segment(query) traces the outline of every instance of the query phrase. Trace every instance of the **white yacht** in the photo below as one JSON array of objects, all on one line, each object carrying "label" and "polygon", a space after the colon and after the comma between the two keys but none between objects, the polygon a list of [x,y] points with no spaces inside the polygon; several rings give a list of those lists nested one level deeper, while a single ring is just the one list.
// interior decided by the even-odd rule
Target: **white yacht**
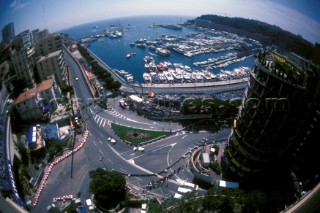
[{"label": "white yacht", "polygon": [[145,83],[151,83],[152,82],[151,77],[151,75],[150,74],[145,72],[144,74],[143,72],[143,78],[145,81]]}]

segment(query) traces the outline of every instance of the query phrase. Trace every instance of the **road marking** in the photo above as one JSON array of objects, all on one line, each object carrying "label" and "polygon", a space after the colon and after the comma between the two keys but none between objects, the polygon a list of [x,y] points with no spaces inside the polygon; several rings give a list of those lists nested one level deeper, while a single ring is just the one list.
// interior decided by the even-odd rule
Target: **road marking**
[{"label": "road marking", "polygon": [[100,148],[99,151],[102,155],[104,154],[101,150]]},{"label": "road marking", "polygon": [[101,125],[99,125],[101,120],[102,120],[102,117],[98,116],[98,118],[97,122],[99,126]]},{"label": "road marking", "polygon": [[96,147],[97,145],[95,141],[94,140],[93,142],[95,145]]},{"label": "road marking", "polygon": [[104,127],[106,120],[104,117],[101,121],[101,125],[100,126]]},{"label": "road marking", "polygon": [[104,119],[103,120],[102,116],[98,123],[99,127],[101,127],[102,123]]},{"label": "road marking", "polygon": [[186,135],[181,138],[182,139],[183,139],[189,135]]},{"label": "road marking", "polygon": [[139,180],[142,181],[142,179],[135,176],[134,178]]},{"label": "road marking", "polygon": [[125,173],[126,173],[128,172],[123,169],[121,167],[120,170],[121,170]]},{"label": "road marking", "polygon": [[[173,143],[169,151],[168,150],[167,159],[167,165],[169,166],[170,165],[169,161],[170,153],[174,146],[175,145],[177,144],[175,143]],[[171,161],[172,163],[172,159],[170,159]],[[171,145],[171,144],[170,143],[170,145]]]}]

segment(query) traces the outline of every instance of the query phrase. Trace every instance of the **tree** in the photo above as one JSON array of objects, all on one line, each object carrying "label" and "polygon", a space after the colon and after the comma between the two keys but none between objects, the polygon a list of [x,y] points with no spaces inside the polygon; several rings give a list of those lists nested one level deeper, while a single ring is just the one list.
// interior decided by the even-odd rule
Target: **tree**
[{"label": "tree", "polygon": [[120,89],[121,85],[122,84],[118,81],[114,81],[112,84],[112,89],[116,91]]},{"label": "tree", "polygon": [[60,213],[60,209],[59,211],[58,207],[53,207],[49,209],[48,212],[49,213]]},{"label": "tree", "polygon": [[29,162],[28,153],[27,149],[21,141],[17,141],[19,142],[15,143],[15,145],[21,157],[21,161],[23,165],[28,166]]},{"label": "tree", "polygon": [[102,207],[108,209],[112,208],[118,205],[120,202],[125,200],[126,192],[126,182],[124,177],[119,173],[114,171],[110,172],[105,171],[100,168],[95,169],[97,170],[90,171],[90,178],[92,179],[90,183],[90,192],[94,194],[95,198],[95,199],[99,204]]}]

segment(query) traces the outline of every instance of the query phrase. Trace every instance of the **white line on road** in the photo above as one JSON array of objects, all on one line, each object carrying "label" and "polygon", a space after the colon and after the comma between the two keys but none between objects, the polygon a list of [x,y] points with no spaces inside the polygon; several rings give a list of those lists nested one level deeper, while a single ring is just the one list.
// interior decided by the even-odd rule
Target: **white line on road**
[{"label": "white line on road", "polygon": [[104,120],[102,127],[104,127],[106,123],[106,120]]},{"label": "white line on road", "polygon": [[104,154],[101,150],[100,148],[99,151],[102,155]]},{"label": "white line on road", "polygon": [[103,122],[104,118],[101,118],[98,125],[99,125],[100,128]]},{"label": "white line on road", "polygon": [[95,145],[96,147],[97,145],[95,141],[94,140],[93,142]]},{"label": "white line on road", "polygon": [[101,119],[101,117],[99,115],[98,118],[96,122],[98,123],[96,124],[99,124]]},{"label": "white line on road", "polygon": [[105,118],[102,118],[100,124],[99,122],[99,127],[102,127],[104,122],[105,122]]},{"label": "white line on road", "polygon": [[135,176],[134,178],[140,180],[141,182],[142,179]]},{"label": "white line on road", "polygon": [[123,169],[121,167],[120,170],[121,170],[125,173],[126,173],[128,172]]}]

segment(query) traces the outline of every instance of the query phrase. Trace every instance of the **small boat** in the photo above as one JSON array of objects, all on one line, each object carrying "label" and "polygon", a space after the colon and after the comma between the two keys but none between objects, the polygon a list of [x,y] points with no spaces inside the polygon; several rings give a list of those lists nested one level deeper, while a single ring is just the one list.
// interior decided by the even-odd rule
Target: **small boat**
[{"label": "small boat", "polygon": [[131,57],[131,53],[128,53],[126,56],[127,60],[128,59]]},{"label": "small boat", "polygon": [[165,69],[165,68],[162,64],[158,64],[157,67],[160,71],[164,71]]},{"label": "small boat", "polygon": [[170,51],[166,49],[162,48],[156,48],[156,53],[160,56],[170,56]]},{"label": "small boat", "polygon": [[151,83],[152,82],[151,75],[150,74],[145,72],[144,74],[143,72],[143,78],[145,81],[145,83]]}]

